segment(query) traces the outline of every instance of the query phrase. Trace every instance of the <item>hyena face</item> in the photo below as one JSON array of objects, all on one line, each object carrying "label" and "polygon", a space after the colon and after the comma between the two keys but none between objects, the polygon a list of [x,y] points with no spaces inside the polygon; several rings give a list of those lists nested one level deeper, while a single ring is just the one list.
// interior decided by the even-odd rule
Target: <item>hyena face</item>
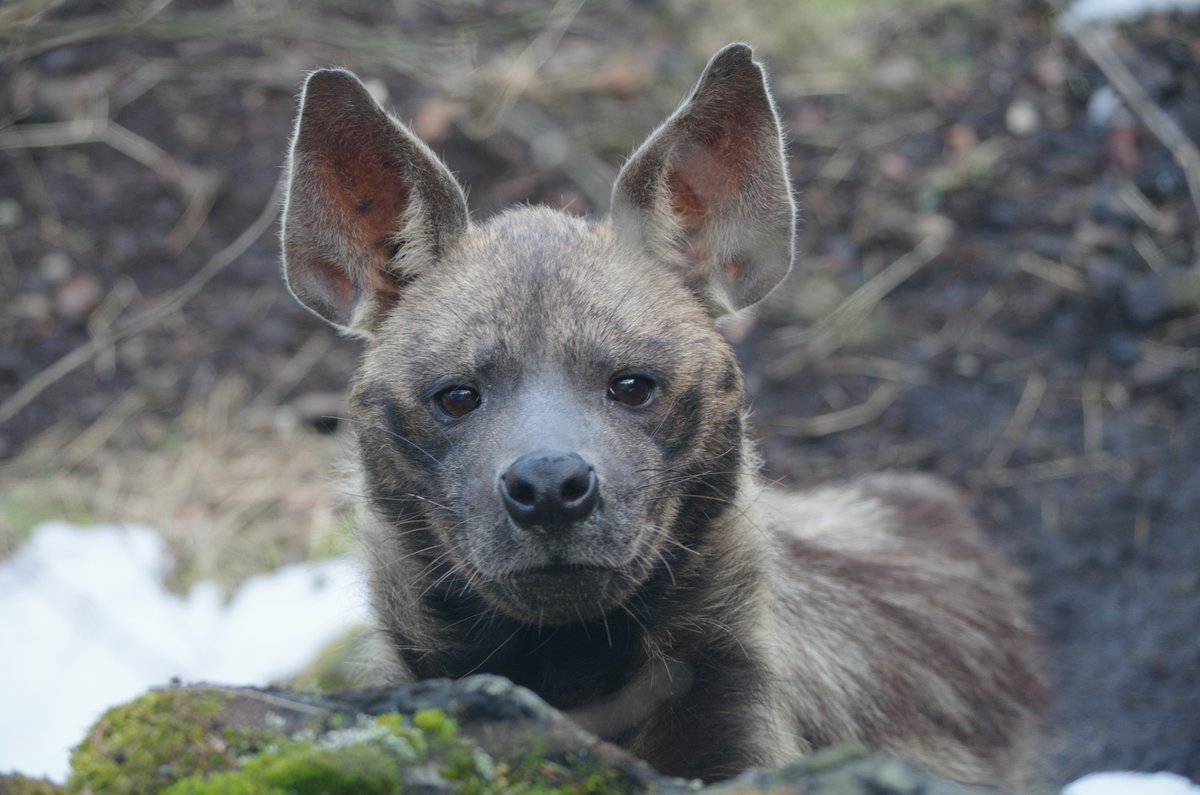
[{"label": "hyena face", "polygon": [[741,383],[733,356],[690,291],[674,275],[615,236],[610,229],[542,210],[511,212],[468,234],[444,256],[436,278],[416,280],[405,294],[403,308],[385,319],[369,350],[352,402],[373,497],[379,505],[416,507],[421,520],[410,549],[430,548],[491,602],[515,618],[555,624],[592,618],[616,606],[660,564],[668,562],[683,505],[689,498],[714,514],[731,498],[739,463]]},{"label": "hyena face", "polygon": [[540,209],[512,209],[479,226],[471,225],[461,190],[440,161],[375,103],[352,74],[336,70],[318,71],[308,80],[293,145],[283,239],[289,285],[303,303],[336,325],[370,338],[353,393],[352,409],[373,509],[394,528],[397,552],[419,562],[430,588],[475,595],[514,619],[530,623],[560,624],[597,618],[661,581],[735,495],[741,464],[741,378],[731,351],[714,329],[713,317],[761,299],[790,268],[793,214],[776,115],[759,68],[745,45],[732,45],[716,55],[689,100],[629,159],[616,184],[611,218],[595,223]]}]

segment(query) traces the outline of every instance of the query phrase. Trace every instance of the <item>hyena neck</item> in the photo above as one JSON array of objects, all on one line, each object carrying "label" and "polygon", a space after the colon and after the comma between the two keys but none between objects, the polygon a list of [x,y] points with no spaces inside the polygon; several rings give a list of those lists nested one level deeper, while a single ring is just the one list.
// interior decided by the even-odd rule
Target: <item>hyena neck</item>
[{"label": "hyena neck", "polygon": [[445,676],[457,678],[473,674],[497,674],[530,689],[560,710],[574,709],[606,698],[620,690],[645,662],[644,641],[640,627],[626,614],[616,614],[594,621],[569,625],[536,627],[492,614],[480,621],[479,616],[484,607],[474,596],[446,598],[445,594],[431,594],[424,606],[438,615],[438,620],[452,619],[441,624],[440,653],[407,656],[406,663],[418,679]]}]

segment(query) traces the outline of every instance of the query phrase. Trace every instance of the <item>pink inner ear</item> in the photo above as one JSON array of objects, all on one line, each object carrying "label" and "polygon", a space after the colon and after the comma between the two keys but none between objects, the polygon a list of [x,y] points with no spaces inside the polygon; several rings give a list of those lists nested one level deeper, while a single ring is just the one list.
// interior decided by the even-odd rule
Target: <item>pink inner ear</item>
[{"label": "pink inner ear", "polygon": [[672,198],[672,208],[680,222],[687,231],[698,231],[704,227],[707,217],[742,192],[746,175],[751,171],[756,150],[757,132],[752,125],[743,122],[709,131],[699,144],[692,145],[671,165],[668,182]]},{"label": "pink inner ear", "polygon": [[348,248],[364,257],[370,264],[371,272],[358,275],[373,288],[391,294],[396,292],[386,268],[394,250],[394,240],[401,231],[402,220],[409,201],[411,189],[402,172],[402,165],[378,152],[380,146],[387,146],[387,141],[345,139],[332,146],[318,162],[316,176],[334,206],[335,216],[342,219]]}]

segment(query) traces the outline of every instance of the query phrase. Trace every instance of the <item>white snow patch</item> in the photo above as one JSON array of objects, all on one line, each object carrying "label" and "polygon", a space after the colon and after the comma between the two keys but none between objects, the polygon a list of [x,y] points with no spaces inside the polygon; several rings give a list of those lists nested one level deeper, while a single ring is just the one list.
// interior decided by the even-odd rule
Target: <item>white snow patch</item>
[{"label": "white snow patch", "polygon": [[1173,11],[1193,12],[1200,9],[1200,0],[1075,0],[1063,16],[1060,25],[1065,30],[1070,31],[1087,24],[1111,24],[1133,21],[1151,13]]},{"label": "white snow patch", "polygon": [[1110,772],[1089,774],[1063,788],[1062,795],[1200,795],[1200,787],[1181,776],[1169,773],[1153,773]]},{"label": "white snow patch", "polygon": [[349,561],[331,560],[291,566],[248,580],[226,605],[214,583],[199,583],[184,599],[165,590],[162,579],[174,565],[160,537],[147,527],[109,525],[83,529],[58,522],[38,526],[28,544],[0,564],[0,618],[5,648],[0,663],[0,772],[15,770],[27,775],[66,779],[69,749],[108,707],[133,699],[151,687],[167,684],[173,679],[231,684],[263,684],[298,672],[326,645],[365,620],[365,601],[357,574]]}]

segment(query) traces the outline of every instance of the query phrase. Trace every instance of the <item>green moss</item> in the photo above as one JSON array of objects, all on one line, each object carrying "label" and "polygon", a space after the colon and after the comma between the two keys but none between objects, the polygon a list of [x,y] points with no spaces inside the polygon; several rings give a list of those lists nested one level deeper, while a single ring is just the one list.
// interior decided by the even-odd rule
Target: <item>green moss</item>
[{"label": "green moss", "polygon": [[452,753],[466,743],[458,738],[456,724],[442,712],[419,713],[428,733],[400,715],[389,715],[374,719],[362,719],[349,727],[336,715],[329,723],[338,727],[318,736],[306,736],[274,744],[255,756],[247,757],[237,769],[184,779],[165,791],[164,795],[305,795],[323,793],[393,793],[402,791],[402,771],[429,761],[431,745],[435,744],[441,753]]},{"label": "green moss", "polygon": [[532,795],[605,795],[611,793],[629,793],[643,791],[635,785],[625,771],[584,755],[569,754],[559,763],[536,754],[532,754],[523,761],[510,779],[518,782],[515,791]]},{"label": "green moss", "polygon": [[308,728],[291,737],[262,729],[233,728],[223,723],[222,713],[230,695],[217,691],[171,690],[153,693],[107,713],[73,755],[69,791],[124,794],[159,793],[174,795],[304,795],[323,793],[397,793],[409,784],[439,782],[464,795],[527,793],[534,795],[598,795],[631,791],[627,775],[581,750],[577,756],[549,758],[537,749],[511,761],[497,761],[473,739],[463,734],[457,721],[441,710],[421,710],[410,717],[394,714],[356,720],[332,715],[317,732]]},{"label": "green moss", "polygon": [[73,751],[71,759],[72,774],[67,786],[69,792],[101,792],[114,795],[138,795],[158,792],[181,778],[202,772],[226,770],[235,766],[240,757],[282,736],[266,731],[240,732],[225,728],[220,718],[227,695],[215,691],[165,690],[150,693],[131,703],[109,710],[92,729],[84,742]]},{"label": "green moss", "polygon": [[569,754],[560,760],[550,759],[536,746],[525,755],[514,760],[497,762],[472,740],[462,736],[457,722],[440,710],[427,710],[414,713],[412,720],[413,728],[420,731],[428,743],[430,757],[438,762],[441,776],[464,795],[501,795],[505,793],[527,793],[531,795],[600,795],[629,792],[633,789],[629,777],[625,772],[591,756],[585,748],[578,754]]},{"label": "green moss", "polygon": [[0,795],[64,795],[65,789],[45,779],[34,779],[18,774],[10,774],[8,775],[0,775]]},{"label": "green moss", "polygon": [[384,744],[370,742],[335,748],[320,746],[311,742],[295,742],[273,753],[265,753],[250,759],[240,769],[206,777],[198,776],[183,780],[165,791],[163,795],[320,795],[324,793],[354,793],[364,795],[395,793],[400,791],[400,779],[397,761]]},{"label": "green moss", "polygon": [[456,722],[443,711],[436,709],[428,709],[415,712],[412,718],[412,724],[423,732],[431,741],[447,743],[451,742],[459,736],[459,728]]}]

